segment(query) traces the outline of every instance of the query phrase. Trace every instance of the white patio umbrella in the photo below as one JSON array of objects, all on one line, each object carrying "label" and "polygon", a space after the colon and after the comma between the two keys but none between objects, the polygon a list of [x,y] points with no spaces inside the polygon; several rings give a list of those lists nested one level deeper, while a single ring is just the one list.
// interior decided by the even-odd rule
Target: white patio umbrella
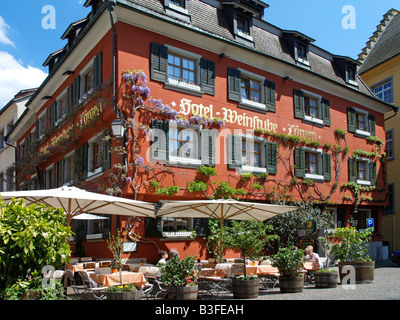
[{"label": "white patio umbrella", "polygon": [[277,205],[249,202],[239,201],[229,199],[225,200],[205,200],[171,201],[161,201],[162,205],[158,210],[155,217],[164,217],[209,218],[214,218],[219,220],[222,227],[224,221],[229,219],[234,220],[254,220],[263,221],[280,214],[297,210],[299,208],[292,206]]},{"label": "white patio umbrella", "polygon": [[124,198],[111,196],[87,191],[79,188],[64,186],[56,189],[40,190],[0,192],[0,197],[7,203],[14,199],[24,198],[27,204],[44,204],[56,208],[63,208],[66,214],[67,225],[70,226],[71,218],[76,218],[80,215],[85,213],[98,214],[155,217],[155,204]]}]

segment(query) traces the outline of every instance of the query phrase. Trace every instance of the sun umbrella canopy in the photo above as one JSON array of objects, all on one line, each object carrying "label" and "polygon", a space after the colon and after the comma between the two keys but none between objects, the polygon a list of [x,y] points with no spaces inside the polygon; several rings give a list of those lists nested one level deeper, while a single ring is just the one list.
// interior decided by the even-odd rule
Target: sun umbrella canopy
[{"label": "sun umbrella canopy", "polygon": [[139,216],[154,217],[155,213],[155,205],[151,203],[106,195],[87,191],[74,187],[67,187],[66,186],[56,189],[23,191],[1,192],[0,197],[7,203],[13,199],[24,198],[27,204],[44,204],[56,208],[63,208],[69,218],[74,217],[84,213],[99,214],[106,214],[132,216]]},{"label": "sun umbrella canopy", "polygon": [[214,218],[222,221],[230,219],[235,220],[257,220],[261,221],[266,220],[280,214],[297,210],[299,208],[292,206],[288,206],[267,204],[232,200],[194,200],[192,201],[162,201],[162,207],[156,212],[156,217],[176,217],[207,218]]}]

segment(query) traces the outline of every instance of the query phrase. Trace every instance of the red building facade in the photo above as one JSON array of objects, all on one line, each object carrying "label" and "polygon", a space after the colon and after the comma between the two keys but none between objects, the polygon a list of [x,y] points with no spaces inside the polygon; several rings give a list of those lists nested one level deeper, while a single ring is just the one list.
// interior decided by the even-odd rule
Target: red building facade
[{"label": "red building facade", "polygon": [[[173,199],[181,200],[233,196],[251,201],[271,202],[277,200],[316,202],[331,211],[337,226],[342,226],[353,216],[360,228],[365,228],[365,218],[375,218],[375,240],[380,242],[379,221],[387,196],[384,161],[384,113],[393,107],[376,98],[356,75],[357,62],[349,58],[331,54],[312,44],[314,40],[298,32],[281,30],[264,20],[265,4],[260,1],[203,1],[197,0],[171,1],[119,1],[114,2],[88,0],[85,5],[93,8],[88,17],[72,24],[62,37],[69,40],[65,48],[50,55],[44,64],[49,66],[50,74],[28,103],[28,110],[16,125],[8,138],[17,143],[18,185],[19,189],[52,188],[67,184],[150,202]],[[158,249],[177,249],[182,254],[209,256],[204,238],[207,234],[207,219],[127,219],[112,215],[108,224],[89,221],[77,223],[75,239],[83,240],[85,255],[100,257],[110,256],[104,241],[110,231],[127,227],[141,237],[136,249],[128,257],[145,257],[150,261],[156,261]],[[124,138],[115,138],[110,129],[118,114],[127,128]],[[196,233],[195,237],[182,239],[172,232],[184,229]],[[204,171],[216,173],[207,177]]]}]

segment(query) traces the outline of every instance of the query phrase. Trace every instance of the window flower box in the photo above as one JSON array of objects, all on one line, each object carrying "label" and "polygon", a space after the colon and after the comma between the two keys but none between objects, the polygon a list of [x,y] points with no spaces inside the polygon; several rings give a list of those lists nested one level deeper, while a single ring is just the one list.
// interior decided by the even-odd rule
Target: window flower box
[{"label": "window flower box", "polygon": [[196,91],[201,91],[201,87],[200,86],[193,83],[181,81],[180,80],[168,78],[168,83],[172,85],[178,86],[179,87]]},{"label": "window flower box", "polygon": [[162,232],[162,236],[166,238],[191,238],[192,236],[192,231],[176,231],[174,232]]}]

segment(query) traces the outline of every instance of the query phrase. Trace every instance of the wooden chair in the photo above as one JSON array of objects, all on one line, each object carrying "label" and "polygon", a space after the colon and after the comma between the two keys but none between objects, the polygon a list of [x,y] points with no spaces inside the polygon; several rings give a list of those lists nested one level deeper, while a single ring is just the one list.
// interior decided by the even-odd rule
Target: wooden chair
[{"label": "wooden chair", "polygon": [[100,261],[99,263],[99,267],[111,267],[111,261]]},{"label": "wooden chair", "polygon": [[95,267],[95,262],[85,262],[83,266],[83,268],[87,271],[94,271]]},{"label": "wooden chair", "polygon": [[67,269],[65,272],[66,276],[67,276],[70,286],[72,289],[75,295],[74,299],[77,298],[87,292],[87,289],[85,285],[79,285],[75,279],[74,274],[71,270]]}]

